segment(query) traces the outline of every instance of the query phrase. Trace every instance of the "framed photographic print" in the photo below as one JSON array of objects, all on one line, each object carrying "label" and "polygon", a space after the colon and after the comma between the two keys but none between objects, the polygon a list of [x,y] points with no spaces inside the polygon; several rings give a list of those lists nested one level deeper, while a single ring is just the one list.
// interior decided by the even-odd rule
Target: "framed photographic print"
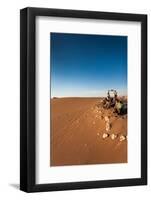
[{"label": "framed photographic print", "polygon": [[20,134],[20,189],[27,192],[32,192],[79,189],[129,186],[136,185],[147,185],[147,16],[142,14],[133,14],[85,11],[39,8],[26,8],[21,10],[20,15]]}]

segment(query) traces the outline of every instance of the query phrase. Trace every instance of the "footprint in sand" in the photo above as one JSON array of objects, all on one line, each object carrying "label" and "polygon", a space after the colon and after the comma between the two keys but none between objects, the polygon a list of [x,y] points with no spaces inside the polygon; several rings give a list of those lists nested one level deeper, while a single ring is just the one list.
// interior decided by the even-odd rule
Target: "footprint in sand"
[{"label": "footprint in sand", "polygon": [[77,121],[76,119],[76,123],[79,123],[79,118]]}]

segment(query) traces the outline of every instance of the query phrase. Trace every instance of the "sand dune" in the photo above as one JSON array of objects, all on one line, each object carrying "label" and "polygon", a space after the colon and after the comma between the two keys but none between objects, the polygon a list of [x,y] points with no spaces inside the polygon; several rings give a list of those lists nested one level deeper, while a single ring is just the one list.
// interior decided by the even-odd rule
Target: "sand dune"
[{"label": "sand dune", "polygon": [[[51,141],[51,158],[50,162],[51,166],[76,165],[94,164],[113,163],[123,163],[127,162],[127,138],[126,140],[127,132],[127,115],[121,116],[114,114],[112,109],[104,109],[100,106],[100,98],[56,98],[51,100],[51,129],[50,133]],[[108,132],[106,130],[106,126],[105,115],[109,118],[110,123],[110,127]],[[106,131],[109,136],[103,139],[103,134],[106,133]],[[125,137],[122,141],[121,135]]]}]

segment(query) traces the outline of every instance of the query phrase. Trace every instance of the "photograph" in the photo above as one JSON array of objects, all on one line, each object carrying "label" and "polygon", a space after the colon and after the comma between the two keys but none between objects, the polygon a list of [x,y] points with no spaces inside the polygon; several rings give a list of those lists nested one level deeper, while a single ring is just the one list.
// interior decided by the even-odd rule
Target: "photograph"
[{"label": "photograph", "polygon": [[127,127],[128,115],[128,89],[127,85],[128,81],[127,73],[128,57],[127,53],[128,43],[128,37],[124,35],[102,35],[88,34],[66,33],[61,33],[51,32],[50,35],[50,159],[50,167],[55,166],[87,165],[92,164],[103,164],[126,163],[128,162],[128,131]]},{"label": "photograph", "polygon": [[20,10],[20,190],[27,192],[40,192],[100,188],[121,187],[147,185],[147,112],[147,14],[124,13],[99,11],[27,7]]}]

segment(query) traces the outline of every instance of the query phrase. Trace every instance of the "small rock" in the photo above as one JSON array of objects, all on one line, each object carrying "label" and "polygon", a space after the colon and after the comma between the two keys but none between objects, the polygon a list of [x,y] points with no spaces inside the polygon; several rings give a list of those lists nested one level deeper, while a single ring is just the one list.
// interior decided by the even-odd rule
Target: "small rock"
[{"label": "small rock", "polygon": [[95,124],[95,121],[93,121],[93,124]]},{"label": "small rock", "polygon": [[104,133],[102,136],[103,139],[107,138],[109,135],[110,134]]},{"label": "small rock", "polygon": [[97,133],[98,137],[100,134],[101,133]]},{"label": "small rock", "polygon": [[126,136],[122,135],[120,137],[120,141],[122,141],[126,140]]},{"label": "small rock", "polygon": [[113,141],[115,139],[119,136],[116,134],[111,134],[110,136]]},{"label": "small rock", "polygon": [[109,131],[111,127],[110,123],[106,123],[106,131]]},{"label": "small rock", "polygon": [[105,116],[104,119],[106,122],[109,122],[109,117],[107,116]]}]

